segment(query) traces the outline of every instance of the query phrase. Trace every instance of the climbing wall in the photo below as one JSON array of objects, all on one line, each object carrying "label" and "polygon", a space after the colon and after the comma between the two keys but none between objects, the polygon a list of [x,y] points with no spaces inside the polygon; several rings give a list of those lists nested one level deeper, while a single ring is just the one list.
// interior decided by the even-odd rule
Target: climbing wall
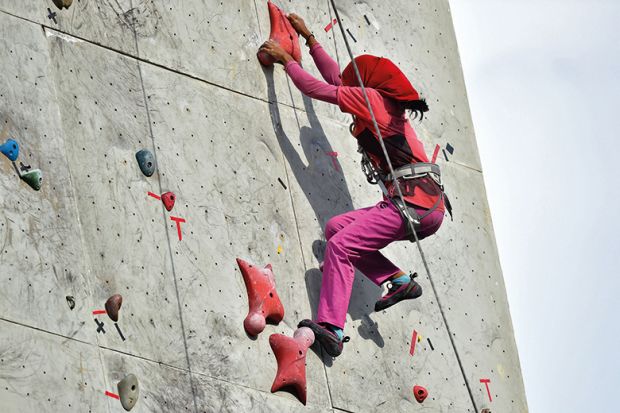
[{"label": "climbing wall", "polygon": [[[20,143],[20,162],[43,171],[43,187],[37,192],[20,180],[10,161],[0,154],[0,412],[121,412],[116,384],[129,373],[138,377],[140,393],[134,412],[323,412],[338,411],[527,412],[527,405],[505,292],[448,1],[337,1],[343,27],[354,52],[388,56],[400,65],[427,100],[432,111],[414,125],[430,156],[439,144],[439,160],[455,211],[454,221],[446,220],[439,233],[422,242],[431,270],[433,289],[414,244],[403,242],[388,246],[386,254],[405,269],[418,271],[425,295],[377,314],[371,310],[382,291],[357,273],[345,333],[352,337],[341,356],[332,360],[315,347],[307,356],[308,401],[305,407],[289,392],[269,392],[278,367],[267,339],[272,332],[292,336],[298,321],[315,314],[321,280],[320,264],[325,246],[324,225],[332,216],[379,201],[380,193],[362,175],[355,143],[348,133],[349,118],[336,107],[304,98],[279,67],[264,69],[254,55],[270,32],[266,1],[75,0],[68,9],[59,10],[51,1],[0,1],[0,144],[11,137]],[[243,326],[249,302],[236,257],[261,266],[271,263],[286,316],[278,326],[270,325],[257,338],[246,335]],[[344,66],[350,61],[328,0],[274,1],[275,5],[303,16],[325,49]],[[152,177],[141,174],[134,154],[145,147],[156,156],[158,170]],[[123,302],[117,324],[105,314],[104,303],[112,294],[122,294]],[[169,190],[177,195],[173,210],[168,212],[156,197]],[[430,394],[423,404],[416,403],[412,386],[423,385]],[[318,76],[309,55],[304,50],[303,67]]]}]

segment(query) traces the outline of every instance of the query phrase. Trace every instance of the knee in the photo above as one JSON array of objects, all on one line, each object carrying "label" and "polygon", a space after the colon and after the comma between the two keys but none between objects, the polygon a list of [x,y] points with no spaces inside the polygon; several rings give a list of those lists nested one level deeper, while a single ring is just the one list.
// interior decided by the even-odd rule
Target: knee
[{"label": "knee", "polygon": [[342,229],[342,225],[340,224],[337,216],[330,218],[326,224],[325,231],[325,236],[328,241],[341,229]]},{"label": "knee", "polygon": [[342,237],[342,233],[336,234],[335,232],[328,240],[326,246],[326,255],[334,255],[348,258],[354,254],[355,246],[346,240],[346,237]]}]

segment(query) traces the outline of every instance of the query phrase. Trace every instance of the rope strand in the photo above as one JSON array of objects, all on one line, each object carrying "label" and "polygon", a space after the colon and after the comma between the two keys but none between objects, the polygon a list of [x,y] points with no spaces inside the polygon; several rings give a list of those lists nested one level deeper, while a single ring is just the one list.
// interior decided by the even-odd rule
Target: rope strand
[{"label": "rope strand", "polygon": [[[397,181],[394,170],[379,127],[370,102],[358,68],[356,63],[341,20],[334,0],[330,0],[333,9],[346,47],[365,101],[369,111],[375,131],[387,163],[390,173],[393,178],[393,185],[397,188],[397,193],[403,205],[406,205],[400,186]],[[428,264],[410,215],[408,210],[405,206],[404,210],[409,228],[412,232],[429,280],[438,304],[443,321],[445,325],[463,377],[472,403],[475,411],[478,411],[470,385],[464,370],[464,368],[453,338],[450,328],[434,284]]]}]

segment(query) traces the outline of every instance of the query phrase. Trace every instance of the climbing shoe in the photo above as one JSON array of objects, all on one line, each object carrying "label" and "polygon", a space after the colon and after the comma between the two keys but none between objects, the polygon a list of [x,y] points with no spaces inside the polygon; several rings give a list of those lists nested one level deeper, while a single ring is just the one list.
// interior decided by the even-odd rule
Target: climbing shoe
[{"label": "climbing shoe", "polygon": [[351,339],[346,335],[341,341],[330,329],[308,319],[304,319],[298,325],[298,327],[308,327],[313,331],[315,338],[320,344],[323,349],[332,357],[338,357],[342,352],[344,343],[348,342]]},{"label": "climbing shoe", "polygon": [[377,312],[388,308],[401,301],[409,299],[414,299],[420,297],[422,294],[422,288],[417,282],[412,279],[418,275],[415,273],[411,276],[412,280],[410,282],[403,284],[390,283],[388,287],[388,292],[375,303],[375,312]]}]

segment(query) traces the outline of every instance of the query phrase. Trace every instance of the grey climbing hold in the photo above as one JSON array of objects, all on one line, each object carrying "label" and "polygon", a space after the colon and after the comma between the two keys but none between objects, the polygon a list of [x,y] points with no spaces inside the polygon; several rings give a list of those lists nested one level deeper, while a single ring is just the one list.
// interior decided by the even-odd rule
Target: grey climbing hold
[{"label": "grey climbing hold", "polygon": [[138,400],[139,394],[139,386],[137,377],[133,374],[129,374],[122,380],[117,384],[118,393],[119,395],[122,407],[127,411],[130,411],[134,407]]},{"label": "grey climbing hold", "polygon": [[64,8],[68,9],[72,4],[73,0],[53,0],[53,2],[58,8],[62,10]]},{"label": "grey climbing hold", "polygon": [[7,140],[4,144],[0,145],[0,152],[6,156],[9,160],[13,161],[13,162],[17,160],[19,152],[19,146],[17,142],[15,140],[11,139],[7,139]]},{"label": "grey climbing hold", "polygon": [[105,304],[105,310],[108,315],[114,322],[118,322],[118,314],[122,304],[122,296],[119,294],[115,294],[108,298]]},{"label": "grey climbing hold", "polygon": [[75,308],[75,301],[73,296],[66,296],[66,300],[71,311],[72,310]]},{"label": "grey climbing hold", "polygon": [[24,173],[19,176],[25,182],[33,189],[36,191],[40,190],[42,182],[42,173],[39,169],[35,169]]},{"label": "grey climbing hold", "polygon": [[136,158],[139,166],[143,174],[148,177],[152,176],[154,174],[156,167],[155,159],[153,155],[150,151],[146,149],[142,149],[136,153]]}]

